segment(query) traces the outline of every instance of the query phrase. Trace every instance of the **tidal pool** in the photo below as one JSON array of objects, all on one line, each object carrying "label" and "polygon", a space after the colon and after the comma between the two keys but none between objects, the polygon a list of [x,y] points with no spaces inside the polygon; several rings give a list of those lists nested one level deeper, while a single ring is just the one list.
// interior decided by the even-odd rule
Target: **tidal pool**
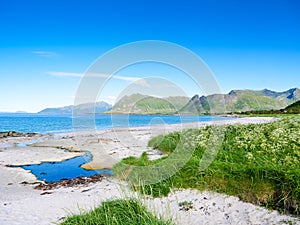
[{"label": "tidal pool", "polygon": [[55,182],[59,181],[63,179],[70,179],[80,177],[89,177],[98,174],[112,175],[113,174],[111,169],[93,170],[87,170],[80,167],[81,165],[91,161],[92,160],[92,156],[90,152],[86,151],[84,155],[75,157],[64,161],[58,162],[44,162],[40,164],[35,164],[19,166],[14,167],[20,167],[26,169],[24,170],[29,170],[36,176],[38,180],[42,180],[46,182]]}]

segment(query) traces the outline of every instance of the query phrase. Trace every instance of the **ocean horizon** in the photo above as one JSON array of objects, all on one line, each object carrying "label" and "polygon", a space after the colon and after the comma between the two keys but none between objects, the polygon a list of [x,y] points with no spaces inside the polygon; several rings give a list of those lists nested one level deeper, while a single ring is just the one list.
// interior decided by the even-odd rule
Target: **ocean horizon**
[{"label": "ocean horizon", "polygon": [[115,128],[137,127],[164,124],[176,124],[194,122],[204,122],[220,120],[227,120],[233,118],[218,116],[199,116],[187,115],[183,116],[175,115],[138,115],[110,114],[102,114],[90,115],[74,116],[71,114],[56,114],[16,113],[0,113],[0,132],[12,131],[21,132],[31,132],[44,134],[49,133],[56,133],[71,132],[75,130],[92,130],[94,129],[99,130]]}]

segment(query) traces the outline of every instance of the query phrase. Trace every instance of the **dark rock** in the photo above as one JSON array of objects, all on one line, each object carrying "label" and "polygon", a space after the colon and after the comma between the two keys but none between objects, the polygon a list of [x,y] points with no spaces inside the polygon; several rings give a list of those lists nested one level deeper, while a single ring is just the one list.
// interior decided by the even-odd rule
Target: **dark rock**
[{"label": "dark rock", "polygon": [[227,94],[230,95],[236,95],[237,94],[236,91],[232,90]]},{"label": "dark rock", "polygon": [[39,195],[53,194],[52,193],[52,192],[44,192]]},{"label": "dark rock", "polygon": [[37,133],[33,133],[31,132],[29,133],[25,133],[13,131],[8,131],[6,132],[0,132],[0,138],[13,137],[28,137],[39,136],[41,135]]},{"label": "dark rock", "polygon": [[191,101],[198,102],[199,102],[199,95],[198,94],[194,95],[191,99]]},{"label": "dark rock", "polygon": [[26,181],[24,181],[19,184],[21,184],[25,185],[26,184],[30,184]]}]

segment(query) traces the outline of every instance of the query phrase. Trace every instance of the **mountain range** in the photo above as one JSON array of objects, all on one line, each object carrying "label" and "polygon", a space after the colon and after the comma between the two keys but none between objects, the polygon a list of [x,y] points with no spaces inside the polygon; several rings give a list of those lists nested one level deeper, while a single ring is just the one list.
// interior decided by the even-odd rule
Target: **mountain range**
[{"label": "mountain range", "polygon": [[133,114],[215,114],[230,113],[234,112],[238,113],[243,112],[261,110],[277,110],[284,109],[288,106],[300,100],[300,89],[296,88],[293,88],[286,91],[278,92],[266,89],[260,90],[233,90],[226,94],[214,94],[206,96],[200,96],[197,94],[191,98],[182,96],[174,96],[162,98],[139,94],[134,94],[122,97],[114,106],[102,101],[94,103],[90,103],[73,106],[74,105],[56,108],[47,108],[39,112],[41,114],[71,114],[75,108],[76,113],[85,114],[96,113]]},{"label": "mountain range", "polygon": [[249,111],[254,110],[277,110],[282,109],[295,102],[300,100],[300,89],[296,88],[293,88],[286,91],[278,92],[266,89],[260,90],[233,90],[226,94],[216,94],[204,96],[195,95],[191,98],[179,96],[175,97],[160,98],[139,94],[135,94],[121,98],[112,108],[108,113],[121,113],[144,114],[214,114]]},{"label": "mountain range", "polygon": [[187,104],[177,112],[182,113],[198,113],[202,114],[209,113],[220,113],[241,112],[255,110],[276,110],[284,108],[293,103],[300,100],[300,89],[296,88],[293,88],[283,92],[277,92],[266,89],[256,91],[254,90],[233,90],[226,94],[216,94],[205,96],[201,96],[197,95],[193,96]]},{"label": "mountain range", "polygon": [[102,113],[108,111],[112,108],[112,105],[109,104],[103,101],[99,101],[101,102],[91,103],[80,104],[75,106],[73,105],[55,108],[47,108],[37,113],[42,114],[70,114],[74,111],[72,110],[76,110],[76,114],[85,114],[98,113]]}]

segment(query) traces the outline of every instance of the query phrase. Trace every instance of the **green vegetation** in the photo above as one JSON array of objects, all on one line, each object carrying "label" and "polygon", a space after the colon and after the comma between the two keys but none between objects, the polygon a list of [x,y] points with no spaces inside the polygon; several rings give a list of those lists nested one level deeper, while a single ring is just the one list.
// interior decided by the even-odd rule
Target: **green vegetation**
[{"label": "green vegetation", "polygon": [[117,200],[105,202],[102,203],[101,207],[95,209],[95,210],[85,213],[81,215],[75,215],[68,218],[60,225],[150,225],[148,224],[155,225],[169,225],[173,224],[169,221],[165,221],[157,218],[149,212],[139,202],[133,199],[127,200]]},{"label": "green vegetation", "polygon": [[112,113],[151,114],[208,114],[220,114],[236,112],[241,112],[259,110],[279,110],[299,100],[300,100],[300,89],[296,88],[293,88],[283,92],[279,92],[271,91],[266,89],[257,91],[251,90],[235,90],[231,91],[227,94],[214,94],[206,96],[202,96],[196,95],[191,98],[180,96],[164,98],[160,98],[138,94],[133,94],[129,96],[125,96],[118,101],[108,113]]},{"label": "green vegetation", "polygon": [[288,106],[283,109],[277,110],[253,110],[239,113],[242,115],[252,115],[250,114],[257,115],[261,115],[261,114],[265,115],[267,114],[272,115],[276,115],[293,114],[300,114],[300,101],[298,101]]},{"label": "green vegetation", "polygon": [[149,96],[138,94],[134,94],[129,96],[125,96],[116,103],[113,107],[108,113],[120,113],[143,114],[172,114],[182,107],[188,102],[189,98],[180,96],[164,98],[160,98]]},{"label": "green vegetation", "polygon": [[[210,126],[199,129],[192,129],[181,132],[172,133],[165,136],[160,136],[153,138],[148,145],[159,149],[168,154],[170,156],[154,161],[147,160],[147,155],[143,154],[141,158],[137,158],[131,157],[123,160],[127,165],[120,163],[115,166],[115,171],[119,177],[121,172],[129,177],[133,170],[132,166],[157,165],[164,160],[167,160],[174,152],[179,150],[183,152],[192,147],[193,154],[185,165],[172,176],[158,183],[147,185],[143,185],[143,189],[137,186],[133,186],[143,193],[155,196],[167,195],[171,188],[194,188],[202,190],[210,190],[240,197],[244,201],[274,209],[299,215],[300,205],[300,116],[289,116],[272,123],[241,125],[241,124],[221,126]],[[209,153],[210,139],[212,135],[212,131],[218,129],[224,132],[224,138],[219,151],[210,166],[203,171],[199,171],[199,163],[205,154]]]},{"label": "green vegetation", "polygon": [[[234,90],[226,94],[217,94],[206,96],[207,97],[202,96],[199,100],[194,102],[194,106],[193,108],[198,110],[198,113],[207,113],[208,111],[213,114],[236,112],[252,111],[259,110],[278,110],[287,106],[291,104],[300,99],[300,89],[294,88],[283,92],[277,92],[271,91],[266,89],[258,91],[248,90]],[[190,105],[188,109],[191,107]]]},{"label": "green vegetation", "polygon": [[291,112],[300,113],[300,100],[290,105],[285,108],[286,111]]}]

